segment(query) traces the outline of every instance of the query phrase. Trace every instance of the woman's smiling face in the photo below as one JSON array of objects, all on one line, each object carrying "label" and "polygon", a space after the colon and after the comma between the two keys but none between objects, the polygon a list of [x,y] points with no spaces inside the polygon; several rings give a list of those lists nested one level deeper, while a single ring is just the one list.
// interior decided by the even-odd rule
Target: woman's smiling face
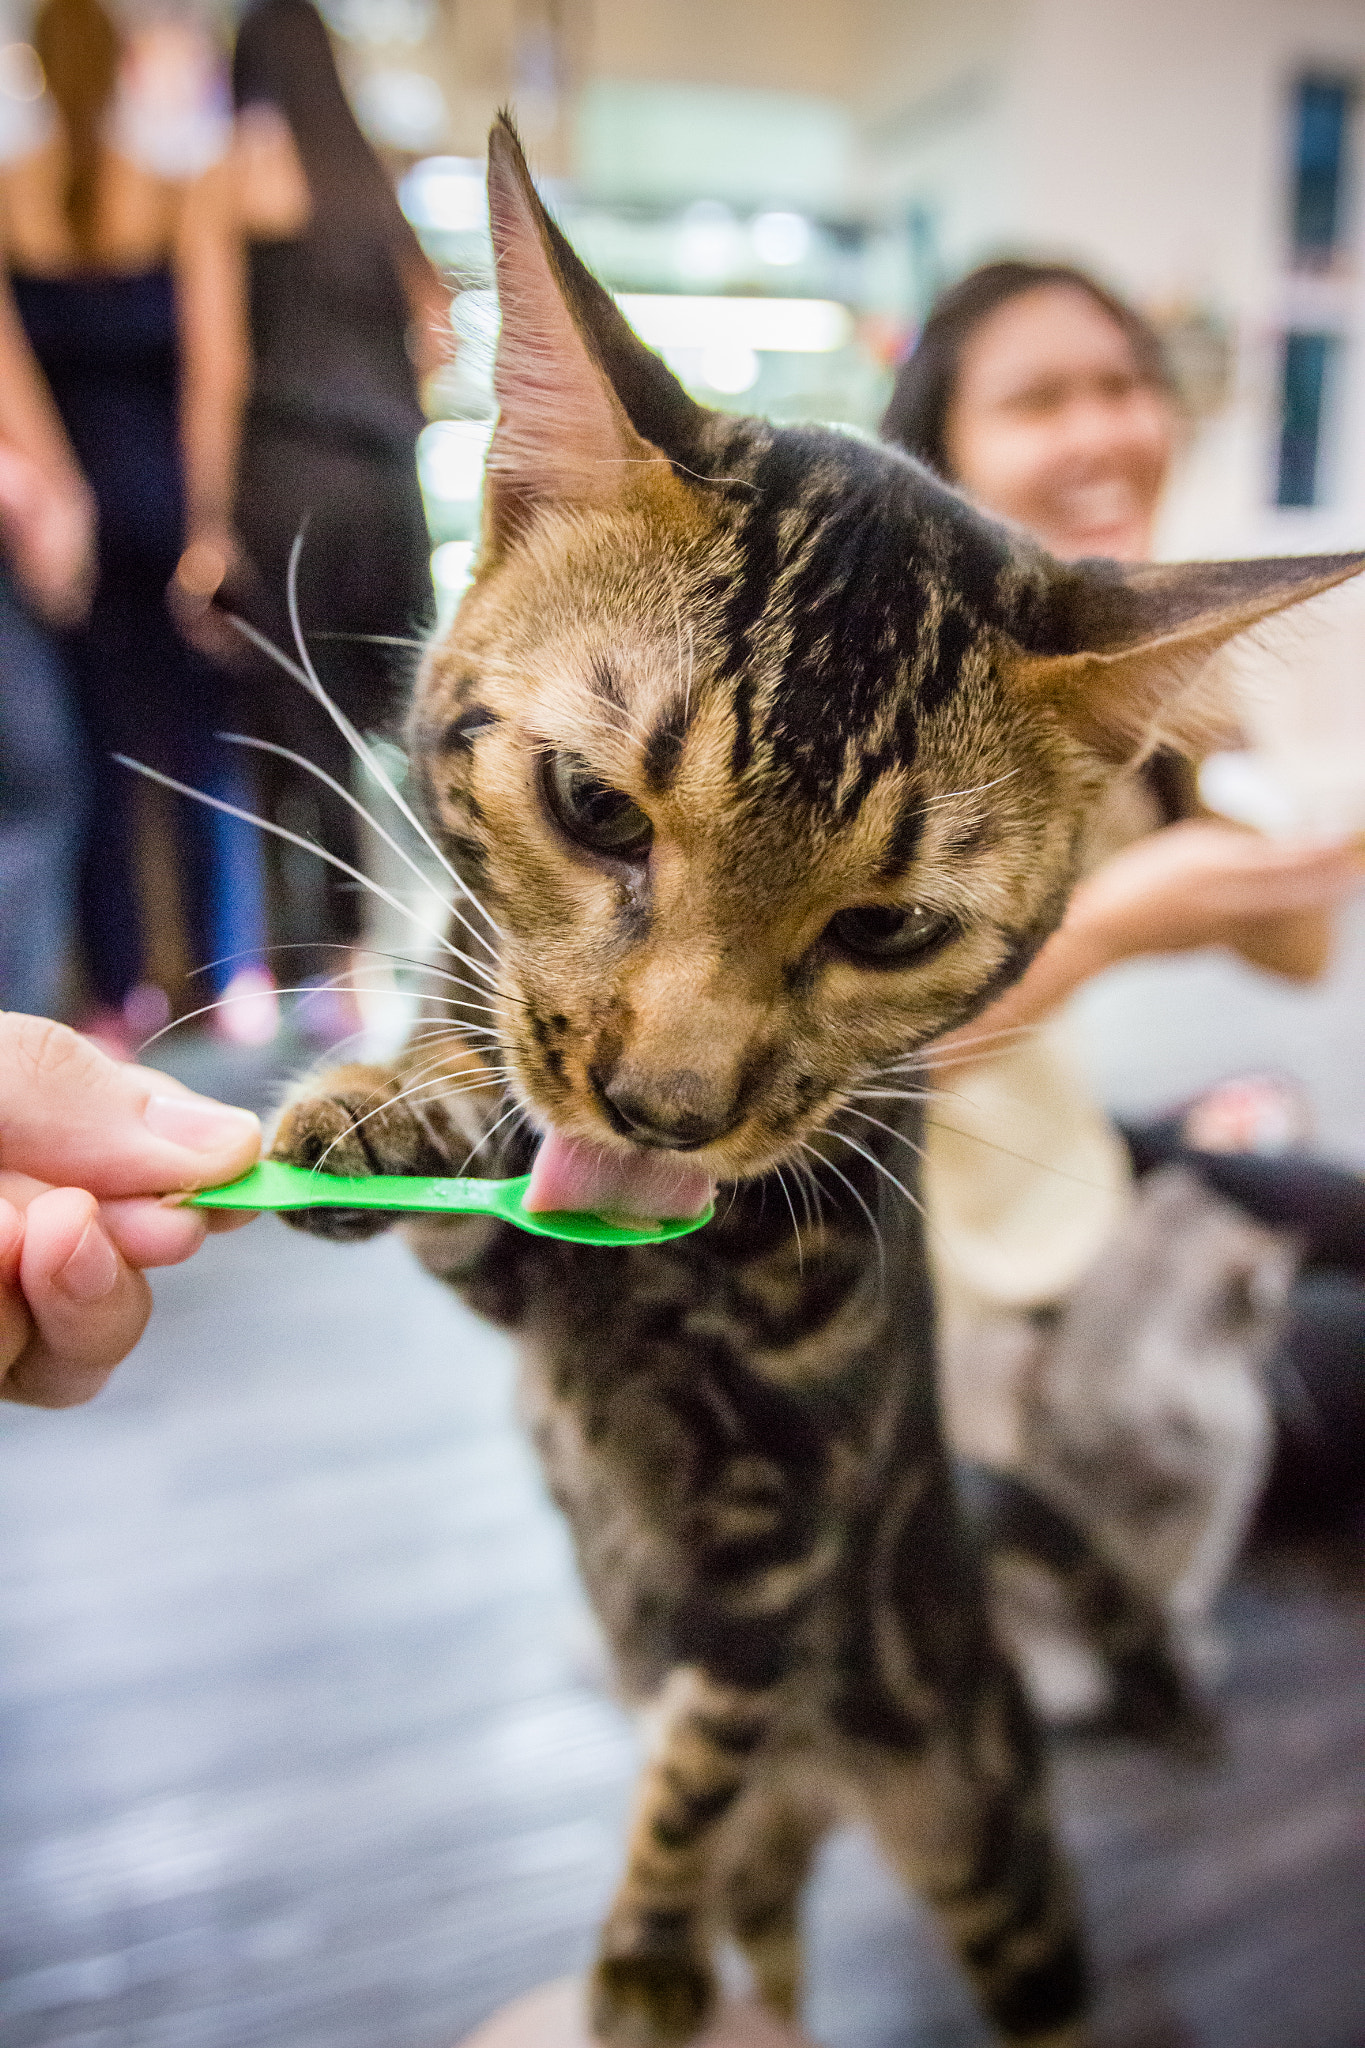
[{"label": "woman's smiling face", "polygon": [[963,350],[945,437],[954,482],[984,509],[1018,523],[1062,560],[1096,556],[1138,561],[1150,553],[1154,518],[1174,447],[1176,421],[1171,399],[1140,370],[1125,330],[1085,290],[1066,284],[1048,284],[1017,294],[980,321]]}]

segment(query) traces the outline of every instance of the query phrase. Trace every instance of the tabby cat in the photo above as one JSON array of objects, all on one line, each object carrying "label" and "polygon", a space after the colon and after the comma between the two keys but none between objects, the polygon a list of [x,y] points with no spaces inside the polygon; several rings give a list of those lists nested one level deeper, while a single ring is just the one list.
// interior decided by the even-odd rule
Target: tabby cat
[{"label": "tabby cat", "polygon": [[[653,1705],[623,1880],[603,1931],[590,1997],[598,2040],[641,2048],[691,2039],[713,2005],[712,1943],[734,1937],[767,2004],[788,2015],[799,1999],[798,1899],[817,1841],[836,1813],[865,1814],[891,1861],[934,1906],[1000,2033],[1013,2043],[1077,2041],[1087,1982],[1072,1886],[1050,1829],[1044,1759],[1015,1675],[993,1639],[937,1425],[926,1261],[912,1200],[917,1106],[891,1075],[909,1052],[970,1017],[1019,974],[1062,914],[1097,799],[1160,731],[1178,740],[1195,718],[1191,682],[1211,650],[1241,628],[1354,572],[1362,557],[1138,569],[1063,566],[976,513],[909,459],[834,432],[718,415],[697,406],[639,341],[542,209],[509,124],[490,137],[489,203],[503,318],[481,553],[454,626],[424,657],[408,737],[432,832],[488,914],[457,898],[471,1022],[383,1067],[341,1066],[306,1087],[283,1116],[275,1156],[340,1172],[525,1172],[539,1205],[698,1215],[722,1183],[716,1221],[667,1247],[595,1251],[472,1220],[409,1226],[425,1264],[521,1339],[530,1424],[627,1691]],[[358,1238],[384,1219],[308,1214],[303,1227]]]}]

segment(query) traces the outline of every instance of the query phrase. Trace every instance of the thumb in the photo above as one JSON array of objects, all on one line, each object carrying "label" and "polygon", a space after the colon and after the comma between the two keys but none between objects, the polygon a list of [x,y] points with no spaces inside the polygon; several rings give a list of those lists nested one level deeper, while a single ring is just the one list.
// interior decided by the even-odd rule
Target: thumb
[{"label": "thumb", "polygon": [[162,1194],[222,1184],[243,1174],[259,1155],[260,1127],[254,1114],[200,1097],[165,1075],[113,1061],[67,1027],[39,1018],[0,1012],[0,1166],[62,1186],[80,1186],[102,1200]]}]

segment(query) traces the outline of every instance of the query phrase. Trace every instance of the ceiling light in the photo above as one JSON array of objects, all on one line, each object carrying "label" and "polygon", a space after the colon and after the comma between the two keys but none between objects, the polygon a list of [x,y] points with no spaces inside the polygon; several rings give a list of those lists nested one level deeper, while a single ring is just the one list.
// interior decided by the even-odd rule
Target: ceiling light
[{"label": "ceiling light", "polygon": [[808,255],[812,239],[810,223],[801,215],[792,212],[772,211],[758,215],[750,224],[750,234],[755,252],[763,262],[775,266],[785,266],[799,263]]},{"label": "ceiling light", "polygon": [[822,353],[840,348],[849,340],[852,324],[847,307],[830,300],[625,293],[617,295],[617,302],[628,321],[649,346],[660,349],[741,347],[760,352]]},{"label": "ceiling light", "polygon": [[741,344],[726,343],[709,347],[702,351],[699,365],[701,377],[713,390],[730,395],[736,395],[748,390],[757,382],[760,371],[759,358],[753,349]]},{"label": "ceiling light", "polygon": [[470,232],[487,231],[487,207],[484,164],[479,160],[437,155],[416,164],[401,181],[398,190],[402,210],[415,228],[448,232]]}]

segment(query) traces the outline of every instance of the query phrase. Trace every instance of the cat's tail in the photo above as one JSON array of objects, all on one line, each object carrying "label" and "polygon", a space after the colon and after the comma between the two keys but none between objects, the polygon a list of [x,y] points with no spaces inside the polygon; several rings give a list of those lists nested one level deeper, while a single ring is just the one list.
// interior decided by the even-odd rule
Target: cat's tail
[{"label": "cat's tail", "polygon": [[1186,1760],[1207,1765],[1221,1754],[1222,1736],[1218,1716],[1194,1684],[1178,1652],[1168,1618],[1161,1606],[1102,1552],[1081,1524],[1022,1477],[976,1461],[958,1460],[955,1468],[959,1497],[992,1581],[997,1567],[1015,1563],[1046,1574],[1060,1594],[1067,1613],[1086,1646],[1099,1658],[1111,1681],[1108,1707],[1084,1725],[1153,1742]]}]

